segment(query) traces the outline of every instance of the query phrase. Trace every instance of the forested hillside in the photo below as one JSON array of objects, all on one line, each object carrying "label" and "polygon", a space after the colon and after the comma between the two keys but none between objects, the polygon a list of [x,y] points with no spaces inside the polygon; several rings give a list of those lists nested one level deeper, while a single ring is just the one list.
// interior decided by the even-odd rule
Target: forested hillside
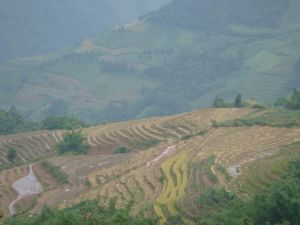
[{"label": "forested hillside", "polygon": [[56,50],[76,43],[84,38],[92,36],[111,26],[136,20],[140,16],[152,10],[157,9],[170,0],[128,0],[124,1],[112,0],[89,0],[85,1],[77,0],[53,0],[49,1],[43,0],[29,0],[25,1],[13,0],[2,0],[0,3],[0,25],[1,29],[0,36],[0,63],[6,60],[20,57],[36,55]]},{"label": "forested hillside", "polygon": [[279,98],[287,95],[295,88],[300,88],[300,13],[300,4],[299,0],[275,1],[271,0],[255,1],[242,1],[174,0],[162,8],[143,17],[137,22],[112,28],[94,38],[85,39],[72,48],[63,49],[54,53],[39,57],[27,58],[9,62],[0,67],[1,80],[0,87],[0,107],[8,108],[12,103],[32,119],[39,119],[44,116],[72,113],[89,121],[125,120],[125,119],[176,113],[203,107],[211,106],[216,95],[226,99],[232,99],[239,93],[245,98],[252,98],[265,103],[272,104]]}]

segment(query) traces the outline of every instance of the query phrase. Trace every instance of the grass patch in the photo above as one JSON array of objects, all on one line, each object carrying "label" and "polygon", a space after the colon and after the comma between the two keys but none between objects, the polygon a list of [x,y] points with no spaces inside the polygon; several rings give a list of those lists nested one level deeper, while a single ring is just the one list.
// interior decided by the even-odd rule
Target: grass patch
[{"label": "grass patch", "polygon": [[41,165],[46,171],[50,173],[59,184],[64,184],[68,183],[68,175],[62,170],[58,167],[52,164],[48,161],[44,160],[45,161],[42,161]]},{"label": "grass patch", "polygon": [[216,168],[217,170],[225,176],[226,181],[228,181],[228,182],[232,180],[233,177],[231,176],[230,175],[226,169],[226,167],[225,169],[222,165],[218,164],[217,163]]},{"label": "grass patch", "polygon": [[180,140],[186,140],[190,139],[194,137],[205,135],[208,131],[206,130],[203,130],[199,131],[195,133],[188,134],[181,137]]},{"label": "grass patch", "polygon": [[283,127],[288,127],[286,128],[295,127],[299,127],[300,125],[300,111],[298,110],[276,109],[272,109],[274,110],[258,110],[257,112],[250,115],[242,119],[238,119],[226,121],[217,122],[213,123],[214,127],[230,127],[251,126],[260,126]]}]

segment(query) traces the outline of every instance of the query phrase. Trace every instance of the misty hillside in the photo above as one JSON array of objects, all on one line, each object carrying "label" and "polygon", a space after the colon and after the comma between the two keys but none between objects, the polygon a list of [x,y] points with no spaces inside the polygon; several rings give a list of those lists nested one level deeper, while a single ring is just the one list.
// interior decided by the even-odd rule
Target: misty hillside
[{"label": "misty hillside", "polygon": [[33,119],[38,119],[46,115],[73,113],[91,121],[118,120],[176,113],[203,107],[210,107],[216,95],[232,100],[240,92],[244,98],[254,98],[259,101],[272,104],[280,97],[288,95],[293,88],[300,87],[300,15],[300,4],[299,0],[277,1],[270,0],[258,1],[240,1],[174,0],[159,10],[143,16],[138,22],[112,28],[93,38],[88,38],[71,48],[65,48],[52,54],[9,62],[0,67],[1,79],[1,93],[0,106],[7,109],[12,103]]},{"label": "misty hillside", "polygon": [[112,0],[53,0],[49,1],[45,0],[29,0],[25,1],[13,0],[0,0],[0,25],[1,29],[0,36],[0,63],[6,60],[24,56],[31,56],[56,50],[73,44],[83,39],[94,35],[102,31],[103,29],[114,25],[136,20],[140,16],[152,10],[157,9],[169,0],[128,0],[124,1]]},{"label": "misty hillside", "polygon": [[278,26],[284,12],[290,6],[289,1],[281,0],[272,1],[268,0],[263,0],[259,1],[255,0],[225,0],[221,1],[199,0],[175,0],[171,3],[150,15],[148,20],[169,26],[176,27],[187,28],[200,31],[224,31],[230,24],[242,24],[250,26],[274,27]]}]

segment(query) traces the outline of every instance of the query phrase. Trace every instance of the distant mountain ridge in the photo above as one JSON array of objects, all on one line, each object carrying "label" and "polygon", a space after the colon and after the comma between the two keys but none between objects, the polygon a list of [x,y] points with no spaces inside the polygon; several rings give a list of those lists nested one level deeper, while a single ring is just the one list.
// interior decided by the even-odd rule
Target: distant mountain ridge
[{"label": "distant mountain ridge", "polygon": [[239,93],[245,98],[253,98],[259,101],[272,104],[280,97],[289,95],[293,88],[300,88],[300,56],[300,4],[299,0],[277,1],[268,0],[258,1],[240,1],[174,0],[161,9],[144,16],[137,22],[111,28],[93,38],[83,40],[75,46],[42,56],[15,60],[0,66],[1,81],[0,86],[0,108],[8,108],[12,103],[34,120],[47,115],[71,113],[90,121],[124,120],[128,119],[172,114],[210,106],[217,94],[226,99],[232,99]]},{"label": "distant mountain ridge", "polygon": [[135,20],[140,16],[152,10],[156,9],[169,0],[145,0],[141,1],[137,0],[128,0],[120,2],[116,0],[87,0],[83,1],[79,0],[28,0],[24,1],[14,0],[4,0],[0,2],[0,25],[1,29],[0,36],[0,63],[6,60],[13,59],[19,57],[30,56],[47,53],[71,45],[85,38],[90,37],[101,32],[105,28]]},{"label": "distant mountain ridge", "polygon": [[189,28],[198,30],[202,29],[211,30],[221,30],[233,23],[238,23],[242,25],[254,26],[273,27],[279,24],[282,14],[284,13],[285,9],[289,7],[289,0],[278,0],[274,1],[270,0],[217,0],[213,1],[209,0],[175,0],[163,7],[159,10],[152,13],[148,16],[148,20],[154,22],[176,27]]}]

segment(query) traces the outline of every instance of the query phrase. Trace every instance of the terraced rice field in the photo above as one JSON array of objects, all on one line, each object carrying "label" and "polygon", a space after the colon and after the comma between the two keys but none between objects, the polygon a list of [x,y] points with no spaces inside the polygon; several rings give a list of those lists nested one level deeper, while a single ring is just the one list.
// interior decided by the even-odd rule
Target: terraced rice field
[{"label": "terraced rice field", "polygon": [[43,131],[41,132],[34,132],[15,135],[0,136],[0,169],[10,166],[10,163],[7,158],[6,155],[9,149],[15,149],[17,153],[17,162],[20,164],[29,163],[40,159],[44,157],[48,157],[54,155],[55,152],[54,147],[58,142],[62,140],[63,131],[56,131],[52,132],[48,131]]},{"label": "terraced rice field", "polygon": [[135,150],[141,150],[149,147],[149,142],[157,143],[158,142],[162,142],[170,140],[178,140],[183,136],[204,130],[211,126],[213,120],[228,120],[245,116],[253,110],[249,109],[247,110],[231,109],[225,109],[221,110],[213,109],[204,110],[173,116],[167,117],[153,118],[136,121],[124,122],[98,126],[87,129],[84,130],[84,134],[87,136],[88,144],[99,153],[110,153],[113,148],[120,145],[124,145]]},{"label": "terraced rice field", "polygon": [[270,183],[278,179],[282,172],[286,170],[287,163],[293,160],[299,159],[300,155],[299,156],[300,150],[300,142],[296,142],[295,144],[285,146],[276,153],[270,156],[265,157],[254,161],[250,161],[244,165],[243,169],[242,167],[243,172],[242,176],[239,176],[235,179],[233,181],[231,185],[236,192],[244,195],[247,197],[251,196],[256,193],[268,187]]},{"label": "terraced rice field", "polygon": [[176,204],[178,199],[182,198],[185,194],[185,189],[188,183],[188,152],[185,150],[181,150],[179,153],[164,162],[161,167],[164,178],[164,183],[163,188],[161,193],[157,199],[154,206],[154,210],[157,215],[160,219],[160,223],[163,224],[167,221],[167,217],[172,216],[178,215],[178,212],[176,208]]},{"label": "terraced rice field", "polygon": [[[192,202],[189,207],[185,207],[186,201],[196,201],[203,188],[217,185],[217,181],[212,179],[216,175],[220,184],[224,185],[226,189],[235,191],[242,195],[249,196],[256,190],[254,186],[249,189],[243,187],[249,183],[260,183],[255,179],[240,179],[248,176],[252,170],[251,163],[271,157],[279,152],[283,146],[300,141],[300,128],[284,128],[263,126],[243,127],[230,127],[212,128],[212,120],[221,121],[242,118],[252,112],[252,109],[208,109],[174,116],[146,119],[135,121],[107,124],[84,129],[82,133],[86,136],[91,149],[90,154],[85,156],[55,156],[53,148],[55,144],[61,140],[63,131],[43,132],[0,137],[0,155],[4,163],[8,164],[5,155],[11,145],[16,148],[21,161],[27,162],[48,156],[50,162],[58,166],[69,175],[69,184],[61,186],[51,184],[37,200],[37,204],[30,212],[38,212],[45,203],[53,206],[66,207],[87,199],[100,198],[102,202],[107,203],[110,198],[117,198],[117,206],[122,206],[131,200],[135,200],[134,212],[137,213],[142,210],[147,209],[149,213],[154,213],[160,217],[162,225],[169,216],[181,215],[186,223],[191,224],[192,215],[187,210],[196,210],[198,206]],[[29,173],[22,166],[13,170],[5,170],[0,173],[0,185],[5,183],[5,187],[0,186],[0,198],[4,203],[2,210],[7,211],[6,207],[13,198],[14,194],[9,185],[23,174]],[[126,146],[134,150],[128,154],[111,154],[114,147],[120,145]],[[218,170],[216,166],[220,166],[235,177],[228,180],[224,174]],[[206,134],[193,136],[186,140],[181,140],[182,136],[194,134],[204,130],[208,130]],[[265,175],[269,179],[277,177],[262,173],[260,180],[263,184]],[[208,163],[207,159],[213,159],[213,163]],[[261,168],[269,163],[265,162],[261,164]],[[201,188],[195,190],[196,186]]]}]

